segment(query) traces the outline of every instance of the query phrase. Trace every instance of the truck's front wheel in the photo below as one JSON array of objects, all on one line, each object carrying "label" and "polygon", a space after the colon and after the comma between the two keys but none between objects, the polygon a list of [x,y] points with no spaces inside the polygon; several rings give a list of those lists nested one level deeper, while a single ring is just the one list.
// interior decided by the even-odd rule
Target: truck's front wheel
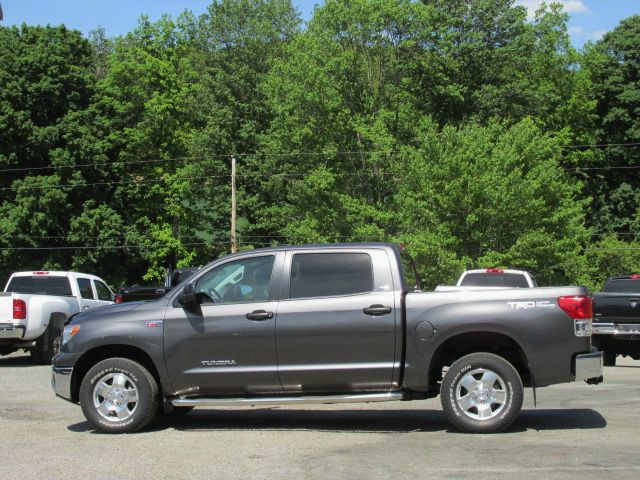
[{"label": "truck's front wheel", "polygon": [[441,400],[444,411],[450,422],[460,430],[471,433],[489,433],[501,431],[509,427],[520,413],[524,396],[522,382],[516,369],[502,357],[487,353],[473,353],[459,359],[448,369],[441,386]]},{"label": "truck's front wheel", "polygon": [[145,427],[155,416],[158,404],[158,384],[148,370],[138,363],[126,358],[111,358],[98,363],[89,370],[83,379],[80,390],[80,403],[84,414],[88,421],[97,429],[106,433],[128,433],[137,431]]}]

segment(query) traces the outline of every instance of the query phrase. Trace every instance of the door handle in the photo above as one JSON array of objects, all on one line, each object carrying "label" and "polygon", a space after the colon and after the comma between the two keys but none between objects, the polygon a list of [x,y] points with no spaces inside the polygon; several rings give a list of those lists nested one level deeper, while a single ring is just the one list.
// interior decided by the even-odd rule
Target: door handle
[{"label": "door handle", "polygon": [[246,318],[249,320],[260,321],[262,321],[273,318],[273,312],[269,312],[264,310],[256,310],[254,311],[246,314]]},{"label": "door handle", "polygon": [[363,308],[363,313],[373,316],[379,316],[391,313],[392,309],[391,307],[378,304],[376,304],[369,307]]}]

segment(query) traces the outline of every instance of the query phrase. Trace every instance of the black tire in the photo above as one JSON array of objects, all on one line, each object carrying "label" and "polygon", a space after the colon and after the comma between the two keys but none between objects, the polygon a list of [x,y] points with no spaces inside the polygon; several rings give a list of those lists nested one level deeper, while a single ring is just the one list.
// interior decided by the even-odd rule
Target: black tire
[{"label": "black tire", "polygon": [[46,348],[46,351],[39,342],[30,352],[31,357],[34,363],[41,365],[50,365],[53,357],[59,353],[62,345],[62,330],[51,326],[51,330],[49,331]]},{"label": "black tire", "polygon": [[450,366],[441,384],[441,403],[448,420],[459,430],[470,433],[490,433],[502,431],[510,426],[520,413],[524,396],[524,391],[521,379],[515,368],[505,358],[489,353],[473,353],[459,359]]},{"label": "black tire", "polygon": [[[79,397],[82,410],[87,420],[98,430],[105,433],[130,433],[138,431],[148,425],[155,416],[158,405],[158,384],[149,371],[137,362],[124,358],[111,358],[98,363],[89,370],[82,380]],[[137,401],[132,400],[134,390]]]},{"label": "black tire", "polygon": [[605,366],[609,366],[611,367],[616,365],[616,359],[617,355],[615,351],[609,350],[604,350],[603,353],[603,365]]},{"label": "black tire", "polygon": [[46,365],[45,361],[44,360],[44,352],[36,349],[32,349],[29,351],[31,360],[34,364],[39,365]]}]

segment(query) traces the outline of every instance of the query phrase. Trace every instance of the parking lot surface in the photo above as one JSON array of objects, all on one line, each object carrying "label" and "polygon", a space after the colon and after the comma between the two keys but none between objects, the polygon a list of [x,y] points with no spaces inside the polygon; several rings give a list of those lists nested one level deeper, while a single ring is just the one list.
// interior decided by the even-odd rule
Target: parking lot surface
[{"label": "parking lot surface", "polygon": [[50,386],[50,367],[34,366],[26,354],[0,358],[0,479],[96,479],[235,478],[246,479],[289,478],[301,479],[498,478],[553,479],[557,478],[640,479],[640,362],[619,358],[617,367],[605,369],[605,383],[596,386],[574,383],[538,389],[538,407],[534,408],[532,390],[526,390],[523,413],[506,433],[487,435],[462,434],[452,430],[441,411],[439,398],[423,401],[295,407],[198,409],[182,417],[157,419],[147,430],[136,434],[111,436],[94,432],[84,418],[79,407],[54,396]]}]

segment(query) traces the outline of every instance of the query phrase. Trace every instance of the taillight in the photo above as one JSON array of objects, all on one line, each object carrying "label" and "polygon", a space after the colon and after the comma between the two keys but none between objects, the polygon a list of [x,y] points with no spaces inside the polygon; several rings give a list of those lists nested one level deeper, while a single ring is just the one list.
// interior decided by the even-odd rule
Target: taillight
[{"label": "taillight", "polygon": [[582,295],[576,296],[566,296],[558,298],[558,306],[573,319],[575,323],[574,328],[575,335],[581,337],[591,336],[592,332],[592,319],[593,315],[592,308],[592,301],[591,297]]},{"label": "taillight", "polygon": [[13,299],[13,319],[18,320],[22,319],[26,319],[26,304],[24,300],[18,299]]},{"label": "taillight", "polygon": [[115,297],[115,302],[116,304],[120,304],[123,303],[123,298],[122,294],[116,294]]},{"label": "taillight", "polygon": [[628,278],[633,279],[640,279],[640,274],[633,274]]},{"label": "taillight", "polygon": [[494,274],[503,274],[504,272],[504,270],[503,269],[495,268],[490,268],[485,270],[485,273]]}]

